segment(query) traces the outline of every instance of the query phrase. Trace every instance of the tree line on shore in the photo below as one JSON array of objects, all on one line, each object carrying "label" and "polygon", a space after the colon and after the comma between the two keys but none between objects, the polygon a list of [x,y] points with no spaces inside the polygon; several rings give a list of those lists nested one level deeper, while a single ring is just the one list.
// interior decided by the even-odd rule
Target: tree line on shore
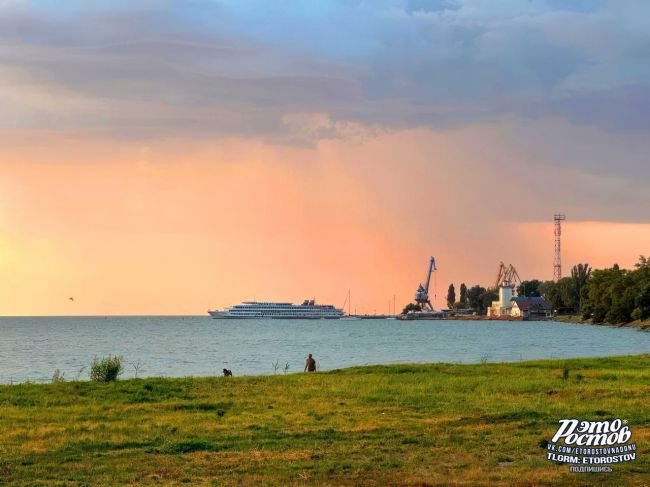
[{"label": "tree line on shore", "polygon": [[447,305],[449,309],[470,309],[480,314],[484,314],[494,300],[498,300],[498,294],[495,290],[485,288],[479,285],[475,285],[469,288],[462,282],[459,289],[459,299],[456,301],[456,294],[453,282],[448,288],[447,297]]},{"label": "tree line on shore", "polygon": [[[544,297],[549,301],[554,312],[561,314],[580,314],[583,320],[591,319],[593,322],[615,324],[650,318],[650,258],[642,255],[632,270],[622,269],[616,264],[606,269],[592,269],[587,263],[575,265],[571,271],[571,275],[556,281],[526,280],[516,287],[517,295],[529,297]],[[452,282],[447,291],[447,304],[450,309],[467,309],[480,314],[484,314],[493,301],[499,299],[495,290],[476,285],[469,288],[463,282],[460,286],[458,300],[456,300],[456,291]]]}]

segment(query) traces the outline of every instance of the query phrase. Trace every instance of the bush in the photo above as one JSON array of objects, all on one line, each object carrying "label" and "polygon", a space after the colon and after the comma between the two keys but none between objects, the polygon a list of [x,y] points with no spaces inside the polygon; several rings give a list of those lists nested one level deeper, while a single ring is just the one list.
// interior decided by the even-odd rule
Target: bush
[{"label": "bush", "polygon": [[61,373],[59,369],[56,369],[52,377],[52,383],[60,383],[64,382],[64,373]]},{"label": "bush", "polygon": [[604,323],[607,312],[607,309],[602,307],[598,307],[592,310],[592,321],[595,323]]},{"label": "bush", "polygon": [[406,314],[410,311],[419,312],[422,310],[420,304],[410,303],[403,308],[402,314]]},{"label": "bush", "polygon": [[118,376],[123,372],[122,356],[112,356],[110,355],[101,359],[102,360],[95,358],[91,364],[90,377],[91,381],[104,382],[109,382],[117,380]]},{"label": "bush", "polygon": [[605,322],[609,324],[627,323],[631,321],[630,313],[623,304],[615,303],[610,308],[605,317]]},{"label": "bush", "polygon": [[214,451],[219,450],[219,447],[212,442],[208,440],[194,438],[189,439],[176,442],[167,445],[163,450],[167,453],[177,453],[175,454],[189,453],[203,451]]}]

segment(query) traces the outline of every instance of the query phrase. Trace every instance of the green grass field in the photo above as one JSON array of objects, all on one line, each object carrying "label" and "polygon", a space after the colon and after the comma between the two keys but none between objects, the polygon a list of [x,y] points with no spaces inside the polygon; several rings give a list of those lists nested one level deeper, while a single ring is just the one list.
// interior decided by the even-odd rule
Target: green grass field
[{"label": "green grass field", "polygon": [[[438,485],[648,485],[650,481],[650,355],[632,357],[530,362],[510,364],[453,365],[446,364],[373,366],[322,373],[232,378],[136,379],[106,384],[74,382],[45,385],[26,384],[0,387],[0,483],[35,485],[134,485],[157,484],[228,485],[386,485],[415,486]],[[612,474],[576,474],[546,460],[539,442],[550,439],[560,418],[609,419],[618,417],[628,420],[638,447],[636,462],[615,466]]]}]

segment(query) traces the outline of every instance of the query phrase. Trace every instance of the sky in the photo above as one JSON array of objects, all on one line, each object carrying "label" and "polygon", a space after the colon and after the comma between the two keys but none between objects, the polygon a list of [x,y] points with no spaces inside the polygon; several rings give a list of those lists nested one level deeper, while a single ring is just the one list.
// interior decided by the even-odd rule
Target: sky
[{"label": "sky", "polygon": [[435,306],[443,307],[448,283],[491,285],[500,261],[514,265],[523,279],[553,278],[553,213],[563,212],[563,274],[575,263],[631,267],[641,254],[650,255],[650,2],[618,0],[314,0],[309,2],[240,0],[111,0],[0,0],[0,315],[204,314],[206,310],[252,299],[300,302],[307,298],[341,306],[350,288],[353,312],[387,312],[394,296],[398,309],[411,300],[432,255],[436,257]]}]

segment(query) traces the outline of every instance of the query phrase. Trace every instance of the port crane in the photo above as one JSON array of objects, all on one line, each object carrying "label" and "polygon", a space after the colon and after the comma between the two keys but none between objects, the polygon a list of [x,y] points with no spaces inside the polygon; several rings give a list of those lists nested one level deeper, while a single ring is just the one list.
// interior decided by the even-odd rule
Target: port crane
[{"label": "port crane", "polygon": [[435,260],[433,256],[430,259],[429,267],[425,285],[420,283],[415,294],[415,301],[420,307],[422,311],[433,311],[433,307],[429,298],[429,288],[431,276],[433,271],[437,270]]},{"label": "port crane", "polygon": [[514,288],[516,282],[521,284],[521,280],[516,270],[511,263],[507,267],[504,262],[500,262],[500,263],[496,279],[491,289],[492,290],[497,291],[501,285],[512,287]]}]

